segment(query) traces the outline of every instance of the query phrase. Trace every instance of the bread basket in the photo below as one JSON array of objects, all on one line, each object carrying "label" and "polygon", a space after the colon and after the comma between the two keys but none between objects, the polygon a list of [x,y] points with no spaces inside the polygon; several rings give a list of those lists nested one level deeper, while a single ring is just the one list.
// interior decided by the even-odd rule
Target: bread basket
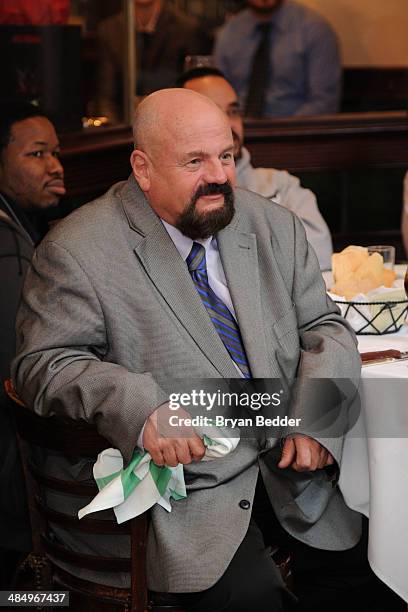
[{"label": "bread basket", "polygon": [[408,299],[392,301],[381,301],[380,299],[373,301],[347,301],[334,299],[335,303],[339,306],[343,316],[350,324],[356,333],[362,335],[384,335],[398,332],[404,323],[408,313]]}]

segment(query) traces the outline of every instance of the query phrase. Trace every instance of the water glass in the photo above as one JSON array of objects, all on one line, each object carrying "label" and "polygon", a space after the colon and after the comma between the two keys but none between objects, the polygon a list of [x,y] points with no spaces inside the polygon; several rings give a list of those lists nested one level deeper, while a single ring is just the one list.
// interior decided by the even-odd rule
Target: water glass
[{"label": "water glass", "polygon": [[375,245],[373,246],[368,246],[367,248],[370,255],[373,253],[379,253],[383,258],[383,262],[384,268],[393,269],[395,262],[395,248],[390,245]]}]

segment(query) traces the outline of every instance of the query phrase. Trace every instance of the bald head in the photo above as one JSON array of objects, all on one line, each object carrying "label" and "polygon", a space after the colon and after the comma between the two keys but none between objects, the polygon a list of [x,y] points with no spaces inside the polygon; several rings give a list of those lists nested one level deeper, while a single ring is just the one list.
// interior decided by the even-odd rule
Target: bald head
[{"label": "bald head", "polygon": [[235,184],[235,171],[233,153],[234,147],[231,130],[226,116],[213,101],[197,92],[185,89],[167,89],[155,92],[147,97],[137,108],[134,121],[134,133],[135,147],[131,159],[134,176],[154,211],[165,221],[181,229],[186,235],[198,237],[215,233],[229,222],[233,213],[233,198],[231,186]]},{"label": "bald head", "polygon": [[195,123],[198,118],[209,121],[213,119],[225,122],[225,118],[217,106],[207,97],[199,93],[181,88],[180,89],[172,88],[157,91],[146,97],[138,106],[134,116],[133,131],[135,147],[144,151],[148,151],[163,145],[163,140],[170,136],[172,138],[178,138],[180,134],[184,132],[191,122]]}]

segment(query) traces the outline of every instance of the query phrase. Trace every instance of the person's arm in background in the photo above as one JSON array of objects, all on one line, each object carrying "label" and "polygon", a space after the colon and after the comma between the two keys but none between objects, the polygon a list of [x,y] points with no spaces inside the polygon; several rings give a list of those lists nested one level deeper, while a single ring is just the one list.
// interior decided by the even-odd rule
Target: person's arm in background
[{"label": "person's arm in background", "polygon": [[408,257],[408,172],[404,176],[403,199],[402,217],[401,224],[401,228],[403,243],[405,250],[406,257]]},{"label": "person's arm in background", "polygon": [[336,36],[330,26],[323,21],[319,21],[310,25],[306,35],[308,41],[306,53],[308,93],[306,101],[297,109],[295,115],[314,115],[334,113],[339,111],[341,92],[341,81],[342,71],[338,43]]}]

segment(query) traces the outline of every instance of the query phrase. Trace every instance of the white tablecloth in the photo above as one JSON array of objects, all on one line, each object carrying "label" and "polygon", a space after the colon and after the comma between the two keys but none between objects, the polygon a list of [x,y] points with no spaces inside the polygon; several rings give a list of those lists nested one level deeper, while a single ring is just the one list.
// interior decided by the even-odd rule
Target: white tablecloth
[{"label": "white tablecloth", "polygon": [[[362,409],[360,418],[353,430],[346,436],[339,484],[347,504],[370,518],[368,559],[374,572],[408,603],[408,361],[376,365],[363,368],[361,389]],[[382,350],[392,348],[408,351],[408,324],[399,333],[382,336],[359,336],[359,351]],[[383,425],[378,426],[379,419],[384,424],[384,433],[393,437],[382,437]]]}]

